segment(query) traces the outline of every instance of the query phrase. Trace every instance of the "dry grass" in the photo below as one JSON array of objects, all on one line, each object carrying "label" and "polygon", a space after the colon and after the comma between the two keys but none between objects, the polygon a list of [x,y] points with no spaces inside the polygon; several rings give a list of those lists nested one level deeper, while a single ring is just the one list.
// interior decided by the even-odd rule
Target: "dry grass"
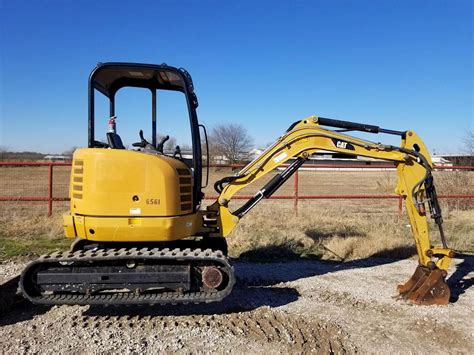
[{"label": "dry grass", "polygon": [[[474,190],[474,172],[456,171],[443,171],[435,174],[436,184],[437,189],[442,193],[449,194],[472,194]],[[462,199],[449,199],[445,201],[446,211],[462,209],[466,210],[473,208],[472,200]]]},{"label": "dry grass", "polygon": [[[375,201],[377,205],[363,206],[368,201],[300,201],[298,217],[294,214],[292,201],[264,201],[247,215],[240,223],[228,239],[231,256],[260,260],[286,260],[292,258],[318,258],[344,261],[372,257],[406,258],[415,254],[414,244],[406,216],[399,217],[397,213],[389,212],[391,207],[390,201]],[[63,236],[61,212],[67,210],[67,206],[57,206],[55,215],[51,218],[45,217],[45,207],[41,205],[33,206],[18,203],[15,208],[0,208],[0,260],[18,255],[39,254],[54,250],[66,249],[71,241]],[[450,246],[455,250],[474,251],[474,210],[452,210],[444,225]],[[434,242],[438,244],[436,226],[432,225],[432,235]]]},{"label": "dry grass", "polygon": [[[327,259],[348,260],[373,256],[406,257],[414,254],[413,242],[406,217],[397,215],[397,200],[335,200],[300,201],[299,216],[294,216],[293,201],[272,200],[263,202],[244,218],[229,238],[230,252],[233,257],[251,257],[267,259],[284,259],[290,257],[315,257]],[[67,208],[67,204],[54,203],[55,215],[51,218],[46,217],[46,203],[0,202],[0,260],[16,255],[37,254],[56,249],[65,249],[71,241],[63,237],[61,215]],[[392,194],[397,178],[394,172],[374,171],[355,172],[301,171],[299,177],[300,195],[313,194],[327,195],[332,194]],[[454,249],[474,251],[474,200],[453,201],[441,200],[445,218],[445,227],[450,245]],[[47,196],[47,168],[29,167],[25,168],[0,168],[0,196]],[[472,193],[474,172],[453,172],[436,172],[435,177],[439,193]],[[54,197],[67,197],[69,167],[55,167]],[[217,179],[231,174],[230,169],[213,169],[211,177],[211,182],[204,192],[213,196],[212,183]],[[277,195],[293,195],[293,180],[290,180],[278,191]],[[271,177],[267,175],[260,183],[242,190],[242,194],[252,194]],[[234,208],[243,201],[235,201],[232,206]],[[434,227],[432,236],[438,235]]]},{"label": "dry grass", "polygon": [[[229,239],[230,249],[233,256],[275,258],[296,256],[313,257],[346,261],[374,256],[383,257],[404,258],[415,254],[414,243],[407,218],[391,213],[355,212],[363,210],[357,204],[340,201],[339,208],[336,203],[322,205],[309,201],[301,204],[299,215],[294,217],[290,203],[267,201],[258,207],[242,220]],[[444,225],[450,245],[455,250],[474,251],[474,210],[467,211],[453,211]],[[433,242],[438,243],[436,225],[431,226]]]},{"label": "dry grass", "polygon": [[64,237],[62,226],[62,218],[60,213],[56,213],[52,218],[46,216],[46,209],[44,205],[19,203],[13,205],[2,203],[0,207],[0,260],[9,258],[13,256],[33,254],[37,255],[51,251],[64,249],[69,246],[70,240]]}]

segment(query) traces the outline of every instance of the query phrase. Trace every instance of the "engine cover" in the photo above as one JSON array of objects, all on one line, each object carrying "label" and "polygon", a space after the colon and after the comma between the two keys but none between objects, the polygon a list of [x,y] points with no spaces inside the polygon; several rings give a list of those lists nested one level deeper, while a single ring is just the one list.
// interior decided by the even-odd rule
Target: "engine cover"
[{"label": "engine cover", "polygon": [[77,150],[74,154],[70,184],[71,212],[63,216],[66,236],[105,241],[144,241],[171,240],[193,235],[200,228],[197,213],[193,214],[192,177],[190,168],[182,161],[163,155],[143,152],[113,149],[86,148]]}]

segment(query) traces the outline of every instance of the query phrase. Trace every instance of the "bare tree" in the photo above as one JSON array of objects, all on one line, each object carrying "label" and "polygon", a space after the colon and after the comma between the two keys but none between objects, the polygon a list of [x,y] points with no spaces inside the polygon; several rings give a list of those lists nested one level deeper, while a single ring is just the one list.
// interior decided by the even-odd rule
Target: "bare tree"
[{"label": "bare tree", "polygon": [[63,152],[62,151],[62,155],[67,156],[73,157],[72,156],[76,149],[80,148],[76,146],[74,146],[68,149]]},{"label": "bare tree", "polygon": [[[188,153],[193,151],[192,146],[186,143],[181,143],[183,144],[179,144],[180,148],[183,153],[186,152]],[[205,150],[202,150],[203,154],[204,154]]]},{"label": "bare tree", "polygon": [[0,161],[2,161],[6,160],[6,155],[7,155],[6,153],[8,152],[8,148],[5,146],[0,146]]},{"label": "bare tree", "polygon": [[462,139],[462,152],[466,154],[472,156],[474,155],[474,130],[472,129],[467,129]]},{"label": "bare tree", "polygon": [[466,162],[469,166],[474,164],[474,130],[472,129],[467,129],[462,139],[462,145],[461,149],[462,153],[466,154],[467,155]]},{"label": "bare tree", "polygon": [[210,139],[210,145],[211,155],[215,157],[217,155],[221,156],[231,164],[232,164],[244,161],[248,159],[248,151],[252,148],[253,142],[246,129],[241,124],[230,124],[226,125],[219,125],[213,128]]}]

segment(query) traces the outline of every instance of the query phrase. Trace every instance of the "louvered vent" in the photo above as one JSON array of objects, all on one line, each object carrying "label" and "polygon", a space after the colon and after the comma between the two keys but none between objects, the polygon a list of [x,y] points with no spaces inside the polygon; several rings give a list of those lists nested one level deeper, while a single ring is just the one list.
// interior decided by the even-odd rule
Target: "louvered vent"
[{"label": "louvered vent", "polygon": [[72,169],[73,169],[72,174],[72,197],[76,199],[82,199],[83,197],[83,172],[84,164],[83,160],[74,160],[73,166]]},{"label": "louvered vent", "polygon": [[190,170],[186,169],[177,169],[178,174],[179,176],[180,194],[181,212],[191,212],[192,208],[192,180]]}]

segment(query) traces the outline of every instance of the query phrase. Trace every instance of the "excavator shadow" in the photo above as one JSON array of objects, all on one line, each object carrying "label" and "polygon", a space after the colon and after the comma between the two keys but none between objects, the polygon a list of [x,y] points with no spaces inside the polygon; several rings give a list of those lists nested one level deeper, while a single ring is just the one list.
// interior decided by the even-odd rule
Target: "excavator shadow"
[{"label": "excavator shadow", "polygon": [[369,267],[391,263],[398,260],[383,258],[371,258],[343,263],[334,261],[325,261],[307,258],[303,259],[294,253],[288,262],[287,256],[291,256],[289,249],[282,246],[282,250],[275,250],[275,246],[270,248],[273,250],[257,250],[253,252],[268,255],[275,252],[279,255],[285,255],[284,262],[260,262],[248,261],[248,254],[233,261],[237,282],[231,294],[221,302],[207,304],[170,306],[162,307],[91,307],[83,315],[88,316],[137,316],[141,317],[150,316],[179,316],[229,314],[241,312],[248,312],[263,306],[274,308],[297,301],[300,295],[296,288],[290,287],[284,283],[304,278],[313,277],[349,269]]},{"label": "excavator shadow", "polygon": [[[234,265],[238,281],[246,285],[256,287],[265,287],[293,281],[300,279],[322,275],[352,269],[366,268],[380,265],[389,264],[410,256],[417,252],[411,249],[413,248],[399,247],[375,254],[367,258],[344,262],[328,260],[322,260],[317,256],[301,256],[285,247],[283,247],[276,254],[285,255],[284,262],[266,262],[269,260],[264,258],[265,262],[246,261],[249,255],[255,260],[255,256],[264,255],[268,255],[267,248],[257,249],[248,254],[244,253],[241,257]],[[275,252],[276,247],[272,246],[272,252]]]},{"label": "excavator shadow", "polygon": [[467,289],[474,285],[474,254],[457,253],[455,258],[463,261],[457,265],[455,272],[451,275],[447,281],[448,285],[451,289],[451,293],[450,302],[452,303],[457,302],[461,295],[466,292]]},{"label": "excavator shadow", "polygon": [[18,294],[18,283],[20,279],[19,275],[0,285],[0,326],[17,323],[25,320],[32,319],[34,316],[46,313],[51,307],[39,306],[35,306]]},{"label": "excavator shadow", "polygon": [[236,285],[231,294],[225,299],[219,303],[178,305],[172,306],[167,305],[163,306],[135,306],[117,307],[113,306],[105,307],[91,307],[82,314],[90,317],[103,316],[129,317],[131,316],[146,317],[184,316],[195,315],[209,315],[230,314],[251,311],[263,306],[278,307],[295,301],[299,298],[299,294],[296,289],[288,287],[274,288],[251,286],[244,286]]},{"label": "excavator shadow", "polygon": [[[335,261],[324,261],[316,258],[310,259],[294,255],[289,260],[285,258],[285,262],[266,262],[262,263],[245,261],[245,258],[236,259],[233,263],[237,277],[237,283],[231,295],[219,303],[199,305],[183,305],[175,307],[130,307],[124,308],[116,307],[112,309],[100,308],[91,308],[84,314],[93,316],[114,314],[118,316],[122,315],[165,316],[227,314],[251,311],[263,306],[274,308],[288,304],[297,300],[300,296],[297,289],[284,284],[292,281],[346,270],[372,267],[392,263],[415,254],[414,248],[402,246],[378,253],[368,258],[343,263]],[[465,257],[463,262],[450,279],[454,293],[453,303],[472,283],[472,279],[465,281],[464,277],[471,270],[474,263],[474,256]],[[276,254],[283,254],[290,257],[290,251],[285,247]],[[269,256],[268,249],[262,253]],[[275,247],[271,247],[271,252],[276,252]]]}]

